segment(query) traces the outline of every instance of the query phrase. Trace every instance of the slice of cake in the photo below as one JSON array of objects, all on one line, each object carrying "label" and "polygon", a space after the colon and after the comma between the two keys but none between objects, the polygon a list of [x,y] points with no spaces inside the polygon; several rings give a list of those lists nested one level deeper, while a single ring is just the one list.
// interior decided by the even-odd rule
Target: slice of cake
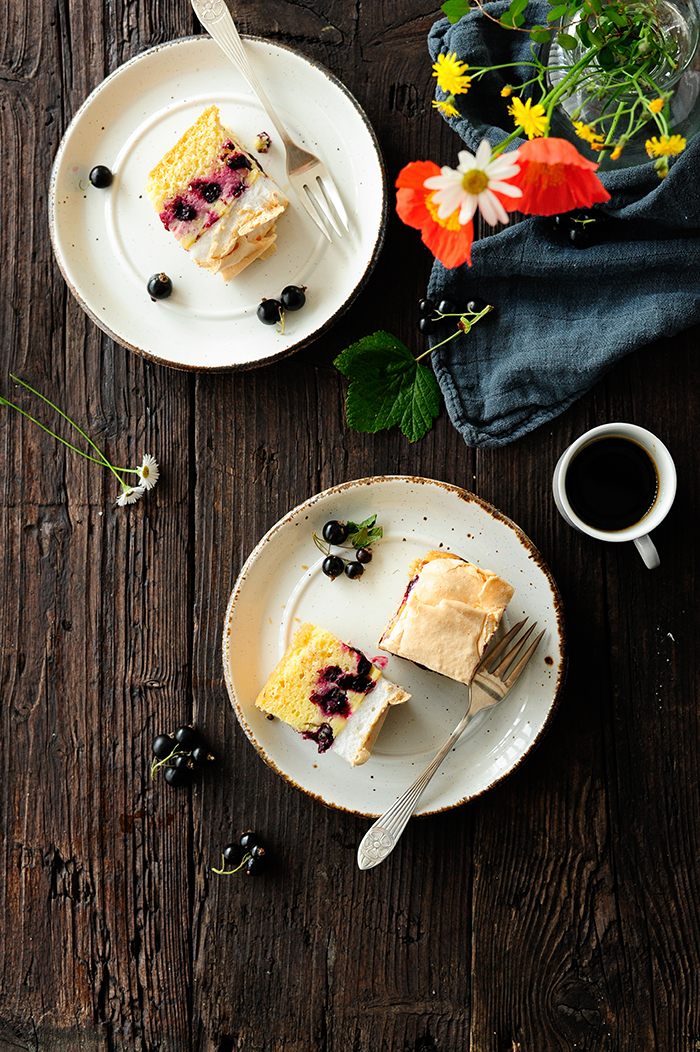
[{"label": "slice of cake", "polygon": [[384,678],[379,668],[357,649],[340,641],[329,632],[308,622],[300,626],[287,650],[255,701],[257,707],[287,723],[306,738],[315,741],[320,754],[331,748],[354,766],[364,763],[369,757],[390,706],[404,702],[410,697],[408,693]]},{"label": "slice of cake", "polygon": [[413,563],[410,569],[411,579],[397,610],[384,631],[378,645],[381,649],[461,682],[470,682],[487,646],[499,624],[503,613],[514,592],[512,586],[494,573],[476,566],[454,554],[441,551],[429,551],[425,557]]},{"label": "slice of cake", "polygon": [[275,223],[289,202],[251,153],[238,142],[232,131],[220,123],[218,106],[209,106],[149,174],[146,191],[163,224],[180,242],[198,264],[228,281],[256,259],[268,257],[275,249]]}]

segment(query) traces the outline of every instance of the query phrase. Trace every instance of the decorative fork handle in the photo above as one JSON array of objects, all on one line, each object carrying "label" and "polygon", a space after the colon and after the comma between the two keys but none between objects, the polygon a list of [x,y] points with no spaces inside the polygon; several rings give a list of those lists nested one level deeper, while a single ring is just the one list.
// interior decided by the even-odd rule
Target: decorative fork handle
[{"label": "decorative fork handle", "polygon": [[469,704],[465,714],[429,765],[415,781],[377,821],[369,829],[359,845],[357,858],[359,869],[364,870],[372,868],[380,863],[391,853],[412,815],[418,801],[447,754],[458,739],[475,713],[471,712],[471,683],[469,688]]},{"label": "decorative fork handle", "polygon": [[247,81],[256,94],[286,147],[293,145],[284,127],[280,121],[257,77],[250,65],[240,37],[230,12],[224,0],[191,0],[192,6],[198,18],[218,45]]}]

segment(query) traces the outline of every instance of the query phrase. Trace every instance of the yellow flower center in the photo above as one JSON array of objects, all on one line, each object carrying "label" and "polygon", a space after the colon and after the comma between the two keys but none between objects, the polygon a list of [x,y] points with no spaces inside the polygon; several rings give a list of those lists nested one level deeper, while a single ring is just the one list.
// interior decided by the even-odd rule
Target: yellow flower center
[{"label": "yellow flower center", "polygon": [[479,169],[474,169],[465,173],[462,179],[462,186],[466,192],[475,196],[480,194],[488,188],[488,177],[485,172]]},{"label": "yellow flower center", "polygon": [[432,219],[439,225],[451,232],[460,230],[461,226],[459,222],[459,209],[457,209],[449,216],[445,219],[438,218],[438,207],[433,200],[434,194],[430,193],[425,197],[425,205]]}]

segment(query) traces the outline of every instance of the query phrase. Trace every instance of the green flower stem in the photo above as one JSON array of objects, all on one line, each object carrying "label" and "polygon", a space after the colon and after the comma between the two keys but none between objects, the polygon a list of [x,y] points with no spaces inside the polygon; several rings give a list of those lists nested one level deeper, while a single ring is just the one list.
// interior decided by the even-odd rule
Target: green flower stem
[{"label": "green flower stem", "polygon": [[4,404],[13,409],[35,424],[58,441],[90,461],[98,464],[103,467],[107,467],[116,477],[124,489],[129,488],[117,471],[130,469],[115,469],[94,442],[76,423],[40,392],[36,390],[16,376],[10,374],[13,380],[38,397],[52,408],[74,428],[89,444],[98,453],[98,459],[79,449],[47,427],[30,414],[6,399],[0,395],[0,404]]}]

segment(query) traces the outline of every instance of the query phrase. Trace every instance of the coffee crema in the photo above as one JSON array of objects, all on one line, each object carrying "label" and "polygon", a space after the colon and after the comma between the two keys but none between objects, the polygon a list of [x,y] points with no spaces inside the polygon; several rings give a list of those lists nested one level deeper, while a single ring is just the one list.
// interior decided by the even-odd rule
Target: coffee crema
[{"label": "coffee crema", "polygon": [[587,525],[600,531],[615,532],[629,528],[640,522],[651,510],[656,500],[659,483],[656,465],[647,451],[636,441],[620,436],[610,436],[592,440],[574,456],[568,467],[565,484],[566,495],[575,514]]}]

